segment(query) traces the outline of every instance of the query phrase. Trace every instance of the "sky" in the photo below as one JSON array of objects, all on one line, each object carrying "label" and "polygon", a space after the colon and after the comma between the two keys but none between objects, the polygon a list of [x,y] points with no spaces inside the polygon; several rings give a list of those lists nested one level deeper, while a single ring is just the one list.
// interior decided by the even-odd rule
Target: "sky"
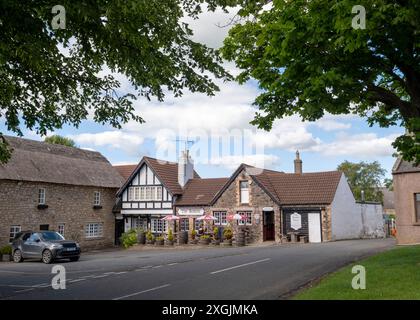
[{"label": "sky", "polygon": [[[253,119],[256,110],[252,103],[259,93],[258,85],[254,80],[242,85],[233,82],[216,81],[221,91],[212,97],[197,93],[185,92],[182,97],[176,98],[168,94],[163,102],[138,99],[135,103],[136,111],[146,121],[143,125],[130,121],[119,130],[87,120],[83,122],[78,129],[68,126],[53,132],[73,139],[79,147],[100,152],[113,164],[134,164],[139,162],[144,155],[176,162],[179,152],[185,148],[185,142],[176,140],[190,140],[189,149],[195,164],[195,168],[201,177],[229,177],[240,163],[246,163],[257,166],[287,172],[293,172],[293,161],[297,149],[300,153],[304,172],[335,170],[342,161],[379,161],[389,177],[394,163],[392,141],[404,132],[403,128],[395,127],[387,128],[369,127],[365,119],[352,115],[343,115],[339,116],[327,115],[315,122],[303,122],[296,116],[274,121],[273,130],[267,132],[256,128],[248,123]],[[218,11],[215,13],[205,12],[196,20],[185,19],[194,31],[194,40],[204,43],[213,48],[220,47],[229,27],[222,27],[233,17],[233,13],[226,14]],[[121,83],[120,92],[130,91],[131,86],[124,76],[116,75]],[[44,139],[34,132],[23,130],[25,138],[39,140]],[[232,63],[225,62],[225,68],[234,75],[239,72]],[[11,134],[6,128],[3,121],[0,125],[0,132]]]}]

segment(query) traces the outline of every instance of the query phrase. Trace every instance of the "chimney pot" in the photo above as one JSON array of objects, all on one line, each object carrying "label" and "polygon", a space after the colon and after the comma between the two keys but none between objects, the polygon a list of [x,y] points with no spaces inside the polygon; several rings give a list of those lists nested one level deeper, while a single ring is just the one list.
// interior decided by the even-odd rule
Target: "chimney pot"
[{"label": "chimney pot", "polygon": [[294,161],[294,173],[297,174],[302,174],[302,160],[300,159],[300,155],[298,149],[296,152],[296,157]]}]

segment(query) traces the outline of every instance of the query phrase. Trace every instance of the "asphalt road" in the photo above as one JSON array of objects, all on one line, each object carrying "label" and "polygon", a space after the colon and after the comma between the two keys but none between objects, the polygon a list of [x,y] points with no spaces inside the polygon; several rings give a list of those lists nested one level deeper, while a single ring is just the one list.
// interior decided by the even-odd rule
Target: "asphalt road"
[{"label": "asphalt road", "polygon": [[[374,240],[355,240],[316,244],[273,245],[258,247],[226,248],[208,248],[201,250],[182,249],[132,250],[84,254],[79,262],[60,262],[50,265],[35,261],[18,264],[12,263],[0,263],[0,299],[107,299],[111,300],[138,299],[219,299],[279,299],[287,297],[290,293],[311,281],[365,256],[394,247],[394,241],[390,239],[376,239]],[[51,273],[52,267],[59,264],[66,268],[66,289],[52,289],[51,280],[56,275]]]}]

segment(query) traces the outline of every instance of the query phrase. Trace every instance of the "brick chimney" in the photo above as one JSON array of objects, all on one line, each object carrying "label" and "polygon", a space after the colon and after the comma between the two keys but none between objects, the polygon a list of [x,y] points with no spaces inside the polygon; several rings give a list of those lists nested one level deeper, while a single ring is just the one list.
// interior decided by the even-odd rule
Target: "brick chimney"
[{"label": "brick chimney", "polygon": [[188,150],[184,150],[186,151],[182,151],[178,164],[178,182],[182,188],[184,187],[188,180],[193,178],[194,170],[194,165]]},{"label": "brick chimney", "polygon": [[296,154],[296,159],[294,161],[294,173],[298,174],[302,174],[302,160],[300,158],[299,152],[297,149]]}]

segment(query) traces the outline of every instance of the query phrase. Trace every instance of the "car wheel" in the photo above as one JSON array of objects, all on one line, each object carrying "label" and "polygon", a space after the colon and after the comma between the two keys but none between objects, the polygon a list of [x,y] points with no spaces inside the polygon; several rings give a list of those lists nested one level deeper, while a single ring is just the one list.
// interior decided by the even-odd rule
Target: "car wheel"
[{"label": "car wheel", "polygon": [[44,250],[42,254],[42,260],[45,264],[49,264],[52,263],[53,259],[53,256],[51,251],[49,250]]},{"label": "car wheel", "polygon": [[18,249],[14,251],[13,258],[14,262],[18,263],[23,262],[23,259],[21,250]]},{"label": "car wheel", "polygon": [[79,260],[80,257],[74,257],[70,258],[71,263],[72,262],[75,262]]}]

